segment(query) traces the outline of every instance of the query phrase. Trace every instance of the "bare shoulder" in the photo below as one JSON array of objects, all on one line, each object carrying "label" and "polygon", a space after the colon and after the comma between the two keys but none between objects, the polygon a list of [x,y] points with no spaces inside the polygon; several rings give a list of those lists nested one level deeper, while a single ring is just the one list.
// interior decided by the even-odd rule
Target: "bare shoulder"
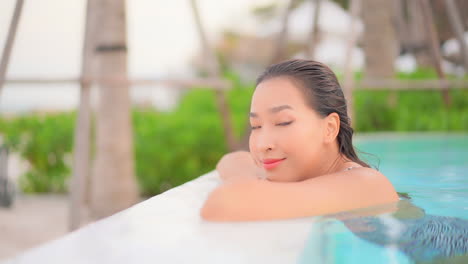
[{"label": "bare shoulder", "polygon": [[359,168],[354,168],[346,171],[341,174],[346,175],[351,175],[357,177],[358,177],[362,180],[382,181],[391,184],[387,177],[379,171],[373,168],[363,167],[357,167]]},{"label": "bare shoulder", "polygon": [[364,167],[356,167],[352,169],[324,176],[317,179],[322,178],[321,180],[323,185],[334,185],[340,183],[351,188],[354,186],[356,192],[365,192],[368,199],[380,199],[388,201],[394,201],[398,200],[398,195],[393,185],[385,175],[379,171],[373,168]]},{"label": "bare shoulder", "polygon": [[[327,204],[334,203],[337,209],[347,209],[363,207],[384,203],[388,203],[398,201],[398,196],[392,184],[387,177],[380,172],[372,168],[363,167],[353,168],[354,169],[340,171],[332,174],[324,175],[297,183],[296,190],[298,192],[320,194],[320,197],[326,197]],[[319,197],[314,197],[311,199],[316,199]]]}]

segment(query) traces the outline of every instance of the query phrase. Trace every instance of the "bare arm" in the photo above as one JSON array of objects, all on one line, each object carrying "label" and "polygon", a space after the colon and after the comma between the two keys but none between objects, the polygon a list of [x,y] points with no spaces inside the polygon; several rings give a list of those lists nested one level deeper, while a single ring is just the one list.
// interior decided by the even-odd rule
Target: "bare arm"
[{"label": "bare arm", "polygon": [[218,171],[220,177],[224,183],[229,182],[248,179],[260,179],[264,178],[263,172],[255,162],[251,156],[249,152],[243,151],[237,151],[235,152],[229,153],[223,156],[216,166],[216,170]]},{"label": "bare arm", "polygon": [[359,168],[354,170],[326,175],[300,182],[273,182],[251,178],[246,178],[240,181],[227,182],[221,185],[210,194],[201,211],[201,218],[212,221],[244,221],[267,220],[293,218],[327,214],[398,201],[398,197],[392,185],[385,176],[375,170],[368,168]]}]

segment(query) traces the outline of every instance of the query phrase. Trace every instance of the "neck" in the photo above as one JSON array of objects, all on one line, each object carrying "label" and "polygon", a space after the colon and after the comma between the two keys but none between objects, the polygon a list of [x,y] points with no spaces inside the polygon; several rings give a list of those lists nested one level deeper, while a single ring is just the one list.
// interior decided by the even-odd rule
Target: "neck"
[{"label": "neck", "polygon": [[338,146],[338,142],[336,140],[334,143],[329,145],[328,147],[324,148],[325,152],[321,161],[319,161],[317,168],[314,173],[310,178],[316,177],[337,172],[343,169],[345,163],[350,162],[350,160],[344,156],[339,152]]}]

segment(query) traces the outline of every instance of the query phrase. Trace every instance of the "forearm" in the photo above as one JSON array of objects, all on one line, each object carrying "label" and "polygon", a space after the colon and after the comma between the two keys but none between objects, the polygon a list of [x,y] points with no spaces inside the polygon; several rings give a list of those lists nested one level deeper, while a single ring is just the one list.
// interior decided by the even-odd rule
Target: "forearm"
[{"label": "forearm", "polygon": [[223,182],[239,181],[245,179],[260,179],[264,178],[264,173],[262,169],[256,165],[249,152],[241,151],[229,153],[224,156],[217,164],[216,169],[218,171],[219,175]]},{"label": "forearm", "polygon": [[240,168],[236,170],[232,169],[233,170],[218,170],[219,176],[222,180],[224,184],[225,183],[243,180],[250,179],[264,179],[263,172],[255,168],[250,167],[248,168]]}]

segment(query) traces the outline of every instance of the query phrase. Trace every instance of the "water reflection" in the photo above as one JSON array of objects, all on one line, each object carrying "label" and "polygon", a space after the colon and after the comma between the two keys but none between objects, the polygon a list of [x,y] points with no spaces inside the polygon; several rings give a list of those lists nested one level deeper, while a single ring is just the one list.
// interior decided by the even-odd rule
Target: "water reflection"
[{"label": "water reflection", "polygon": [[299,263],[306,263],[311,260],[312,256],[308,255],[308,249],[313,246],[321,246],[323,263],[450,263],[468,263],[468,220],[460,218],[427,214],[423,209],[413,204],[410,199],[404,198],[395,203],[324,216],[319,223],[319,228],[314,232],[320,232],[322,245],[307,245],[300,259]]}]

